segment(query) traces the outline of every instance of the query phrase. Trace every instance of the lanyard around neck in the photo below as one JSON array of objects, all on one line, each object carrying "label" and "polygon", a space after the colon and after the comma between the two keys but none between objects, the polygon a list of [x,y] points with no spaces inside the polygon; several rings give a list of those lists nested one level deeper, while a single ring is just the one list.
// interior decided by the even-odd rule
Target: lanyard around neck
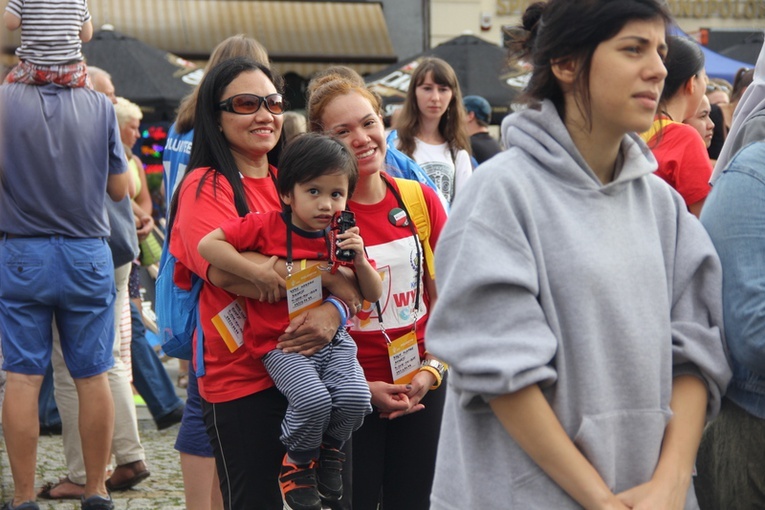
[{"label": "lanyard around neck", "polygon": [[[282,217],[286,227],[286,263],[287,275],[288,279],[292,275],[293,263],[292,234],[295,228],[291,219],[291,212],[282,212]],[[331,249],[329,240],[326,229],[323,232],[323,237],[325,241],[327,252]]]},{"label": "lanyard around neck", "polygon": [[[406,214],[408,226],[414,239],[417,252],[416,275],[416,291],[414,303],[414,312],[413,331],[416,331],[416,327],[418,316],[422,281],[422,267],[421,254],[422,254],[420,242],[417,231],[410,214],[398,190],[386,179],[381,177],[385,183],[388,190],[393,194],[397,201],[399,206]],[[389,344],[391,341],[386,332],[383,324],[382,311],[379,300],[375,304],[378,315],[378,319],[381,331]]]}]

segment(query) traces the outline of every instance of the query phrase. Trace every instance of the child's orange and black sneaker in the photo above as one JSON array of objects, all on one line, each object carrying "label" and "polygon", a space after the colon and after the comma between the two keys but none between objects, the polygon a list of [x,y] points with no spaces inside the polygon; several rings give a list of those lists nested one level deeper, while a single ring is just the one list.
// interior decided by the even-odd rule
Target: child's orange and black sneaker
[{"label": "child's orange and black sneaker", "polygon": [[285,510],[322,510],[321,498],[317,489],[316,468],[316,462],[314,461],[307,465],[297,465],[289,461],[288,456],[284,456],[279,478],[280,488]]},{"label": "child's orange and black sneaker", "polygon": [[346,456],[338,449],[322,445],[319,458],[316,469],[318,491],[321,498],[326,501],[339,501],[343,495],[343,490],[342,471]]}]

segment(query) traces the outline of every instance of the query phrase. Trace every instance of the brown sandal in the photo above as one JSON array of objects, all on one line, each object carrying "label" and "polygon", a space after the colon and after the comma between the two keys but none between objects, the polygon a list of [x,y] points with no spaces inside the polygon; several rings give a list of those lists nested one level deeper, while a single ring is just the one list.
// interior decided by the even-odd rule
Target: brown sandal
[{"label": "brown sandal", "polygon": [[[121,466],[117,466],[105,483],[107,489],[111,492],[129,490],[150,476],[150,471],[143,460],[139,460]],[[115,480],[115,474],[118,470],[125,471],[127,474],[120,472],[123,477],[120,481]]]},{"label": "brown sandal", "polygon": [[[67,477],[62,478],[57,482],[49,482],[45,484],[37,495],[40,498],[52,500],[75,499],[80,500],[84,494],[84,486],[73,482]],[[72,493],[61,495],[52,495],[54,490],[68,484],[78,488],[79,490],[77,494]]]}]

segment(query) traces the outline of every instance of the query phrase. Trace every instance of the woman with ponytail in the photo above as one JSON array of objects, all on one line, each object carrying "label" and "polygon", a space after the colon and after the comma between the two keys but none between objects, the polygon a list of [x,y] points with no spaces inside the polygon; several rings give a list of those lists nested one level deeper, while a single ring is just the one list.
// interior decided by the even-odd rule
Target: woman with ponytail
[{"label": "woman with ponytail", "polygon": [[640,136],[647,142],[659,164],[656,174],[678,191],[685,201],[689,211],[698,217],[710,188],[709,184],[712,168],[704,140],[693,127],[682,122],[695,114],[706,91],[706,75],[704,69],[705,58],[697,42],[684,37],[670,36],[667,41],[668,49],[665,65],[667,70],[667,75],[660,102],[659,112],[651,128]]}]

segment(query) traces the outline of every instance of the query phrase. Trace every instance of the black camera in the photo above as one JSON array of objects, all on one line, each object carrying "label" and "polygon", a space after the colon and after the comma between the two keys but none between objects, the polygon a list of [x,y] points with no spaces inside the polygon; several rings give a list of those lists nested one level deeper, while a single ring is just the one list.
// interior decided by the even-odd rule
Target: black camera
[{"label": "black camera", "polygon": [[354,212],[343,210],[335,213],[330,226],[330,240],[331,252],[330,256],[333,263],[337,263],[341,265],[347,265],[353,261],[355,254],[355,250],[343,249],[337,247],[338,240],[337,236],[345,232],[356,225]]}]

